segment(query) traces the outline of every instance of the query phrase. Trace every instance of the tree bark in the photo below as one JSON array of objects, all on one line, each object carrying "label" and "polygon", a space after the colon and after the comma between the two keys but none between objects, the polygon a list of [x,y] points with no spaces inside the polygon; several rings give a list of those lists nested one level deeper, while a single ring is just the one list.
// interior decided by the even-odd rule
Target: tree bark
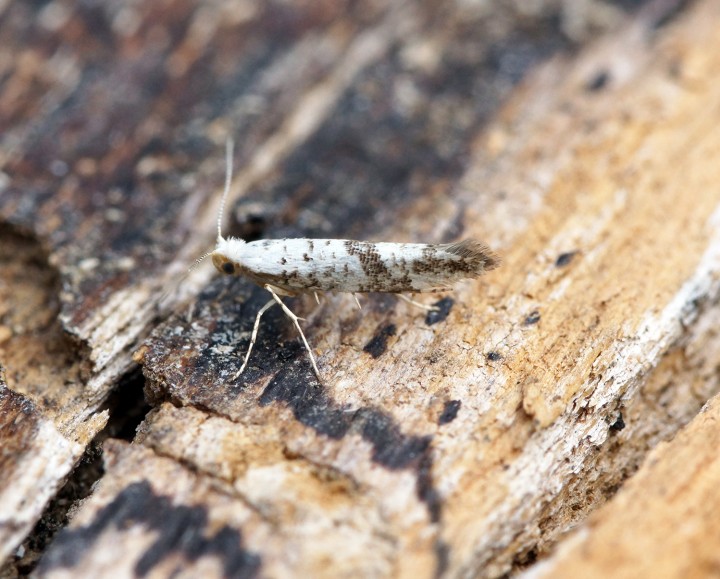
[{"label": "tree bark", "polygon": [[[712,458],[699,442],[711,438],[720,359],[717,319],[720,290],[720,137],[715,129],[720,112],[720,5],[710,0],[687,3],[649,2],[632,16],[596,3],[583,20],[551,4],[536,16],[505,9],[427,4],[240,5],[175,2],[140,7],[118,4],[73,9],[8,7],[4,38],[27,38],[27,46],[7,68],[0,96],[5,187],[0,194],[5,281],[0,346],[7,384],[0,384],[0,497],[33,497],[33,501],[3,500],[0,547],[9,574],[22,556],[10,557],[94,437],[102,437],[120,379],[140,364],[151,409],[132,440],[105,443],[106,472],[41,558],[38,576],[168,575],[199,576],[500,576],[507,573],[551,574],[665,574],[672,559],[675,573],[700,574],[717,560],[699,537],[717,534],[701,506],[714,503]],[[415,297],[440,308],[430,315],[384,294],[361,297],[361,311],[348,294],[290,300],[318,357],[319,379],[291,325],[277,307],[266,313],[247,370],[237,377],[255,314],[269,296],[246,280],[219,276],[205,263],[185,276],[186,266],[212,246],[223,172],[222,145],[227,134],[239,141],[227,231],[247,239],[295,237],[434,242],[481,238],[504,257],[502,267],[441,297]],[[534,35],[552,14],[564,16],[564,31]],[[682,520],[697,530],[665,537]],[[674,464],[684,476],[667,483]],[[658,552],[640,555],[649,541]]]}]

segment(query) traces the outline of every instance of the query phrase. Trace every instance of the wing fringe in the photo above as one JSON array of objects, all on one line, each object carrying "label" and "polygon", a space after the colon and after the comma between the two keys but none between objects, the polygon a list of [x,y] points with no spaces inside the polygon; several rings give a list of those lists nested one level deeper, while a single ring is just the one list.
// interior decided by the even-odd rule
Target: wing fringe
[{"label": "wing fringe", "polygon": [[479,274],[495,269],[501,265],[501,258],[484,243],[474,239],[467,239],[462,241],[443,245],[442,248],[447,252],[459,256],[467,263]]}]

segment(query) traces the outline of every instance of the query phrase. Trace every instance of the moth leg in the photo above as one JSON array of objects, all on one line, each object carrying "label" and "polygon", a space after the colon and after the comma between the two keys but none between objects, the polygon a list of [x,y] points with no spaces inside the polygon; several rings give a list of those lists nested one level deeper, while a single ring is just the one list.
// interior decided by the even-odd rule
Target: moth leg
[{"label": "moth leg", "polygon": [[356,294],[354,293],[352,293],[352,295],[358,307],[358,309],[362,309],[359,301]]},{"label": "moth leg", "polygon": [[264,305],[257,313],[249,345],[242,365],[239,371],[234,375],[232,379],[235,379],[241,375],[247,364],[253,347],[255,343],[261,318],[265,311],[266,311],[276,303],[274,299],[272,299]]},{"label": "moth leg", "polygon": [[416,301],[408,297],[403,294],[396,294],[398,298],[413,306],[414,306],[426,311],[438,311],[439,308],[435,306],[430,306]]},{"label": "moth leg", "polygon": [[267,284],[263,287],[270,292],[275,302],[279,304],[285,313],[293,322],[300,335],[305,346],[308,352],[313,369],[317,377],[320,378],[320,374],[313,354],[308,342],[298,322],[298,320],[304,319],[297,316],[289,309],[275,292],[271,285]]}]

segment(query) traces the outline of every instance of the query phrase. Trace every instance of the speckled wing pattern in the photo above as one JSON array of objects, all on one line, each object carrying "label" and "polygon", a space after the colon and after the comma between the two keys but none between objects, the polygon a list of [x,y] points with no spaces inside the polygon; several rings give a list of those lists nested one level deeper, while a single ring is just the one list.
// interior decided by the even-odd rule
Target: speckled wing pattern
[{"label": "speckled wing pattern", "polygon": [[267,283],[291,293],[300,293],[317,291],[409,293],[448,291],[457,281],[476,277],[498,266],[499,258],[482,242],[470,240],[446,244],[377,243],[332,239],[281,239],[277,240],[261,240],[245,244],[233,259],[239,267],[239,273],[262,285]]}]

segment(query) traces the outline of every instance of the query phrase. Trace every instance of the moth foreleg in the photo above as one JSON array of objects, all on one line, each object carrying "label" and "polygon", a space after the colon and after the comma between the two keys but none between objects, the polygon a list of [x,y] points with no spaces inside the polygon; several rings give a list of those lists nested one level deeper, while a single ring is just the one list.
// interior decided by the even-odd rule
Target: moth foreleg
[{"label": "moth foreleg", "polygon": [[293,322],[300,335],[305,346],[308,352],[313,369],[317,377],[320,378],[320,374],[313,354],[308,342],[299,324],[298,320],[304,319],[297,316],[289,309],[275,292],[271,285],[267,284],[263,287],[270,292],[274,299],[281,307],[285,313]]},{"label": "moth foreleg", "polygon": [[403,294],[396,294],[398,298],[413,306],[414,306],[426,311],[438,311],[438,308],[435,306],[429,306],[425,304],[416,301],[408,297]]},{"label": "moth foreleg", "polygon": [[264,305],[257,313],[252,332],[249,345],[242,365],[240,369],[233,377],[234,380],[241,375],[247,364],[253,347],[255,343],[261,318],[265,311],[266,311],[276,303],[274,299],[272,299]]}]

